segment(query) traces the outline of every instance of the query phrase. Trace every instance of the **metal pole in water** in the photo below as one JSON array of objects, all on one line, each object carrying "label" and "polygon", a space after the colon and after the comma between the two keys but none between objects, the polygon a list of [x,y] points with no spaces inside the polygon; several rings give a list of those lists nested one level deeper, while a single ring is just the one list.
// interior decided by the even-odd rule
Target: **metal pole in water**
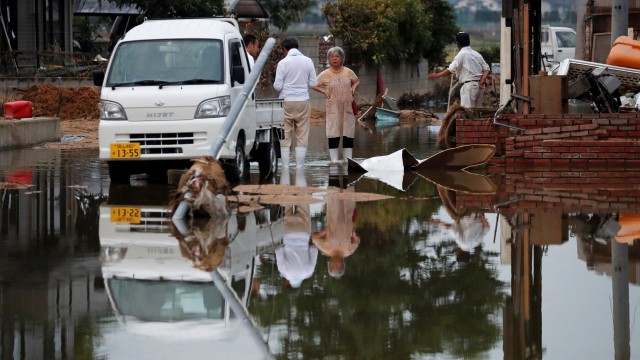
[{"label": "metal pole in water", "polygon": [[[242,88],[238,97],[232,105],[226,119],[222,125],[217,137],[210,150],[210,155],[217,159],[219,158],[219,154],[233,126],[243,110],[249,96],[254,90],[260,77],[260,74],[266,63],[273,49],[275,42],[275,38],[268,38],[262,50],[255,63],[254,67],[251,71]],[[183,200],[179,205],[173,215],[171,219],[185,219],[189,207],[189,203]],[[191,198],[193,195],[189,193],[185,193],[185,198]]]},{"label": "metal pole in water", "polygon": [[269,38],[266,42],[260,54],[255,62],[255,67],[251,71],[236,101],[232,104],[226,119],[222,125],[219,133],[216,138],[216,142],[214,142],[211,148],[210,154],[217,159],[229,133],[236,120],[244,109],[248,97],[254,90],[256,86],[263,68],[266,63],[271,52],[275,44],[275,38]]},{"label": "metal pole in water", "polygon": [[273,359],[274,357],[270,352],[267,344],[266,344],[261,332],[250,316],[246,308],[239,299],[228,283],[217,269],[214,269],[210,274],[215,285],[236,316],[249,331],[254,339],[257,345],[259,345],[263,352],[264,358]]}]

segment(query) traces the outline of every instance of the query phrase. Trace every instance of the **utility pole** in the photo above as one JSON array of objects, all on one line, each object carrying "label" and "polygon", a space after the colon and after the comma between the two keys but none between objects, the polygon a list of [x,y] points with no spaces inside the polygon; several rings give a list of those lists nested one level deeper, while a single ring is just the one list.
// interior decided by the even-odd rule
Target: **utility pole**
[{"label": "utility pole", "polygon": [[[612,286],[612,303],[614,334],[614,355],[615,359],[630,359],[629,293],[628,252],[628,244],[617,241],[613,236],[610,240],[611,244]],[[611,47],[619,36],[626,36],[628,32],[628,0],[612,0],[611,35]]]}]

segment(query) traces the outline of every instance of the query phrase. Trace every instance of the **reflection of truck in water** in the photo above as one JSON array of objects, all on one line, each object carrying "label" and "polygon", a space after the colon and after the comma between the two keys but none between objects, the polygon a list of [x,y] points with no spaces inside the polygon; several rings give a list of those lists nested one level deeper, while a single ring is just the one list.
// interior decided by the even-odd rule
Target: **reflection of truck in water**
[{"label": "reflection of truck in water", "polygon": [[110,179],[115,182],[128,182],[130,175],[146,172],[151,177],[165,178],[168,168],[188,168],[190,164],[188,160],[208,155],[217,156],[226,164],[232,178],[242,178],[248,175],[248,160],[257,161],[262,175],[275,173],[277,165],[278,139],[284,124],[282,99],[255,99],[254,94],[249,94],[247,101],[229,133],[219,154],[210,153],[233,104],[243,98],[241,93],[250,71],[248,58],[237,23],[232,19],[175,19],[146,21],[132,29],[117,43],[105,72],[94,72],[94,84],[101,87],[99,137],[99,158],[108,163]]},{"label": "reflection of truck in water", "polygon": [[[225,340],[226,346],[231,343],[244,344],[247,340],[255,342],[247,332],[246,326],[231,309],[222,292],[212,281],[212,273],[196,269],[191,261],[183,256],[178,240],[170,233],[169,225],[170,219],[167,207],[161,204],[135,204],[135,199],[128,202],[113,203],[113,199],[135,196],[140,199],[148,199],[144,191],[154,192],[154,188],[121,187],[111,185],[109,202],[100,206],[99,232],[101,248],[102,271],[106,290],[116,318],[127,334],[151,337],[160,342],[167,341]],[[254,257],[263,250],[273,249],[281,243],[284,230],[281,212],[275,208],[242,215],[232,214],[227,223],[228,238],[229,242],[219,272],[233,288],[235,293],[245,305],[249,295]],[[123,330],[112,335],[122,337]]]}]

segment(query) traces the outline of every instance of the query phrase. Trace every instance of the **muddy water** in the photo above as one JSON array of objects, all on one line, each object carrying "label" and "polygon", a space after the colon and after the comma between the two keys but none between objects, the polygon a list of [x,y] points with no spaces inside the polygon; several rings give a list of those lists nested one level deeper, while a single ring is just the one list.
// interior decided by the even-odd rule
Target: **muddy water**
[{"label": "muddy water", "polygon": [[[587,199],[594,192],[571,188],[546,199],[529,186],[528,194],[514,190],[513,184],[523,179],[511,174],[485,177],[458,174],[439,178],[440,185],[410,172],[393,181],[384,182],[329,165],[322,127],[312,129],[307,166],[302,174],[291,169],[289,182],[325,189],[334,185],[347,195],[311,203],[272,205],[245,215],[232,214],[226,222],[167,224],[166,203],[172,187],[138,182],[125,186],[110,185],[105,167],[97,159],[97,151],[24,150],[0,152],[0,181],[26,185],[20,189],[0,189],[0,359],[170,359],[191,357],[248,359],[269,358],[388,358],[583,359],[640,358],[640,335],[637,328],[640,304],[640,245],[622,236],[634,237],[637,189],[634,184],[623,185],[615,202],[612,192],[599,195],[600,202]],[[435,131],[427,127],[358,130],[354,158],[384,155],[405,147],[420,160],[434,153]],[[353,191],[392,195],[390,200],[359,202],[348,196]],[[553,204],[543,212],[535,209],[546,201]],[[199,270],[218,265],[218,273]],[[252,179],[257,178],[257,167],[252,167]],[[563,195],[567,201],[552,203]]]}]

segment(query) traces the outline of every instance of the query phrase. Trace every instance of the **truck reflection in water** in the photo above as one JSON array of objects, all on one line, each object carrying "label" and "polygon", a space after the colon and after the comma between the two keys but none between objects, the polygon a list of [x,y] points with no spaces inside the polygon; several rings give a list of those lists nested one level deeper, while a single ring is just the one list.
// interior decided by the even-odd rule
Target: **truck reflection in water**
[{"label": "truck reflection in water", "polygon": [[[252,321],[246,321],[247,313],[238,314],[238,309],[244,309],[250,289],[254,258],[262,251],[272,249],[282,243],[283,223],[280,207],[267,208],[244,215],[233,213],[226,219],[207,219],[174,225],[171,220],[168,206],[161,204],[145,204],[149,187],[111,186],[110,201],[100,207],[100,236],[102,272],[108,298],[119,324],[124,330],[107,331],[106,339],[113,337],[117,341],[105,347],[112,356],[128,356],[125,348],[120,349],[122,353],[108,346],[122,346],[130,341],[123,336],[141,336],[149,347],[143,347],[145,351],[161,354],[166,358],[167,345],[179,346],[201,342],[200,346],[211,346],[227,348],[229,356],[246,353],[253,358],[270,357],[268,351]],[[217,344],[222,339],[225,345]],[[124,217],[117,214],[131,214]],[[218,277],[223,282],[215,282]]]}]

